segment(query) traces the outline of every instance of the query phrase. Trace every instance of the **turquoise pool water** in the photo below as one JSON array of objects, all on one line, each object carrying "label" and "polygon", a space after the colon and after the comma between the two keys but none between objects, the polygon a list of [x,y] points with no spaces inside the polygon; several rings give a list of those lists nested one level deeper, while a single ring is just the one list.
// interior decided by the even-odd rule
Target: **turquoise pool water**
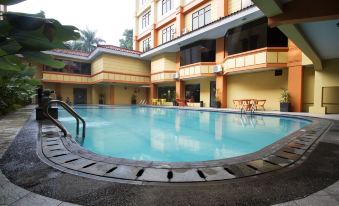
[{"label": "turquoise pool water", "polygon": [[[257,151],[271,144],[310,123],[308,121],[294,118],[262,116],[256,115],[244,115],[228,113],[183,110],[159,108],[137,107],[112,107],[82,106],[74,108],[85,120],[87,124],[86,137],[82,146],[87,149],[95,153],[108,156],[138,160],[175,162],[183,162],[215,160],[233,157],[243,155]],[[59,118],[73,136],[75,136],[75,120],[63,110],[59,110]]]}]

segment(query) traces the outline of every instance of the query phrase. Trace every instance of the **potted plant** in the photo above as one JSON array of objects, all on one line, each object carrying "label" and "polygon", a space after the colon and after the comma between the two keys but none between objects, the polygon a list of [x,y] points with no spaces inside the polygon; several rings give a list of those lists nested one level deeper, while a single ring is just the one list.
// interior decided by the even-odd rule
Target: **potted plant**
[{"label": "potted plant", "polygon": [[221,108],[221,103],[219,95],[219,89],[216,89],[215,98],[215,107],[217,108]]},{"label": "potted plant", "polygon": [[290,112],[290,96],[289,98],[288,90],[284,88],[282,88],[282,90],[280,98],[280,111],[283,112]]},{"label": "potted plant", "polygon": [[172,96],[172,102],[173,106],[177,106],[176,97],[177,96],[175,91]]},{"label": "potted plant", "polygon": [[134,93],[131,97],[131,104],[134,105],[136,104],[137,100],[136,96]]}]

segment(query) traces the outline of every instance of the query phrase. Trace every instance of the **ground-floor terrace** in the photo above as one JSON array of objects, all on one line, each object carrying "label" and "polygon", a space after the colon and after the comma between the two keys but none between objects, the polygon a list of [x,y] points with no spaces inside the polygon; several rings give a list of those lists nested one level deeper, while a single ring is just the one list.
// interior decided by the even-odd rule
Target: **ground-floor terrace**
[{"label": "ground-floor terrace", "polygon": [[137,84],[119,83],[114,82],[110,83],[91,84],[87,84],[63,82],[55,82],[44,81],[44,88],[56,91],[56,98],[65,101],[68,99],[74,104],[97,104],[118,105],[141,104],[155,104],[165,106],[170,106],[178,99],[187,101],[187,106],[196,107],[216,107],[216,102],[220,100],[222,108],[233,108],[237,107],[235,100],[248,99],[264,100],[264,109],[270,111],[276,111],[280,109],[280,98],[283,88],[288,89],[290,94],[290,100],[292,104],[292,111],[299,112],[308,112],[314,108],[311,112],[316,113],[323,113],[325,106],[328,114],[339,112],[339,86],[337,81],[339,75],[335,64],[324,71],[315,71],[312,66],[305,66],[301,67],[295,72],[289,68],[280,68],[270,69],[268,68],[229,73],[218,75],[212,73],[195,77],[184,77],[177,80],[173,79],[159,82]]}]

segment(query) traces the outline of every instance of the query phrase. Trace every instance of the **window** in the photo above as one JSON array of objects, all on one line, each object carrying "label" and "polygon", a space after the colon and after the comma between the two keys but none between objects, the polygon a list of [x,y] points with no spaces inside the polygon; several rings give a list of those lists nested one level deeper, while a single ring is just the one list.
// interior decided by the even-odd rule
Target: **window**
[{"label": "window", "polygon": [[57,59],[55,60],[63,61],[65,66],[62,68],[55,68],[47,66],[44,67],[44,71],[60,72],[65,73],[72,73],[79,74],[90,75],[91,73],[91,65],[90,63],[76,62]]},{"label": "window", "polygon": [[162,43],[165,43],[173,39],[174,37],[174,25],[172,25],[162,30]]},{"label": "window", "polygon": [[169,11],[173,8],[173,0],[162,0],[162,13],[163,15]]},{"label": "window", "polygon": [[194,30],[199,28],[205,25],[210,23],[211,21],[211,7],[210,5],[192,14],[192,30]]},{"label": "window", "polygon": [[185,99],[190,102],[196,102],[194,103],[200,102],[200,84],[194,84],[192,85],[186,85],[185,88]]},{"label": "window", "polygon": [[149,10],[147,13],[142,16],[142,28],[143,28],[147,27],[150,23],[150,17],[151,13]]},{"label": "window", "polygon": [[261,18],[263,19],[256,20],[238,27],[233,28],[228,31],[225,36],[225,48],[228,48],[224,51],[229,55],[240,53],[257,49],[267,47],[287,47],[287,37],[277,28],[272,28],[268,27],[267,22],[267,18]]},{"label": "window", "polygon": [[213,62],[215,61],[216,49],[216,41],[214,40],[202,40],[204,41],[199,41],[189,45],[180,48],[180,65],[183,66],[199,62]]},{"label": "window", "polygon": [[151,38],[149,37],[150,38],[146,38],[143,42],[143,52],[145,52],[149,50],[150,50],[151,46]]},{"label": "window", "polygon": [[173,102],[175,100],[176,96],[175,97],[176,90],[175,86],[165,86],[161,87],[158,87],[158,98],[162,99],[166,99],[166,102]]}]

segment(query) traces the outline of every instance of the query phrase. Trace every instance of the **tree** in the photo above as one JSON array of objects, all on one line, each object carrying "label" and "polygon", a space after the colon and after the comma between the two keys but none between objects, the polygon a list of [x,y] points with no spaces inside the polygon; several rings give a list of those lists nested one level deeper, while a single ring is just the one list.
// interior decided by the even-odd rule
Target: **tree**
[{"label": "tree", "polygon": [[84,30],[80,30],[80,34],[81,36],[79,40],[69,42],[69,48],[73,50],[80,50],[86,52],[90,52],[94,50],[100,43],[105,43],[105,40],[102,39],[96,36],[97,31],[95,31],[91,30],[87,28]]},{"label": "tree", "polygon": [[[43,12],[36,14],[30,14],[14,12],[5,12],[0,14],[2,20],[0,20],[0,107],[0,115],[9,108],[13,108],[15,104],[22,104],[28,101],[33,93],[38,82],[33,79],[34,72],[34,68],[29,65],[36,64],[41,64],[56,68],[60,68],[64,67],[64,63],[60,61],[55,60],[49,55],[41,52],[58,48],[66,48],[64,42],[78,39],[80,35],[76,27],[63,25],[54,19],[46,19]],[[0,0],[0,5],[11,5],[19,3],[26,0]]]},{"label": "tree", "polygon": [[120,44],[120,47],[130,49],[132,50],[133,48],[133,30],[131,29],[126,29],[123,34],[124,38],[119,40]]}]

